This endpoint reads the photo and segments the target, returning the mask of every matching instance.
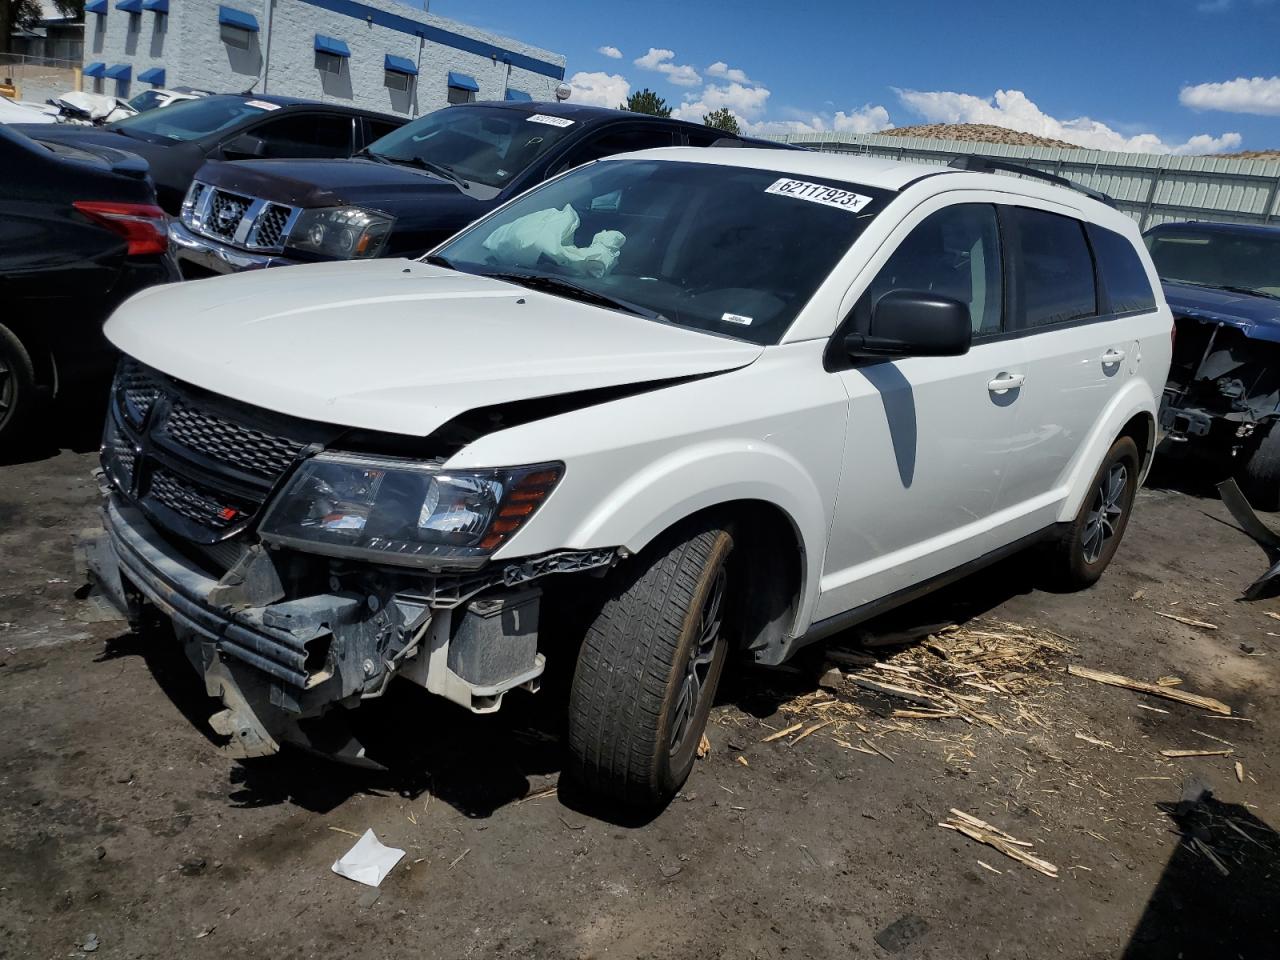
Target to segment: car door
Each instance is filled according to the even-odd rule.
[[[1000,543],[1000,499],[1017,430],[1023,345],[1005,329],[1004,269],[998,216],[987,194],[965,193],[965,203],[948,193],[922,204],[903,221],[862,273],[872,281],[849,292],[857,300],[828,353],[828,364],[843,381],[849,400],[841,473],[816,619],[823,619],[871,603],[983,556]],[[849,361],[840,349],[840,339],[848,332],[867,332],[876,300],[894,289],[952,297],[968,305],[975,335],[968,353],[961,356]]]
[[[1068,475],[1089,434],[1130,373],[1130,355],[1136,356],[1137,345],[1126,338],[1126,328],[1110,310],[1099,279],[1085,224],[1065,210],[1013,205],[1000,209],[1011,270],[1011,323],[1026,348],[1015,465],[1009,474],[1004,496],[1008,509],[1018,517],[1019,533],[1030,534],[1053,523],[1068,492]]]
[[[257,151],[251,155],[260,158],[294,159],[299,158],[347,158],[353,151],[353,130],[355,118],[349,115],[307,112],[292,112],[283,116],[274,117],[256,123],[246,131],[247,139],[233,138],[228,145],[228,159],[237,159],[233,154],[238,144],[257,139]]]

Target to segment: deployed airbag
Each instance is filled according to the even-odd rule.
[[[495,229],[483,243],[484,248],[502,262],[525,267],[533,267],[543,255],[557,264],[590,276],[601,277],[611,272],[627,239],[620,231],[606,230],[596,233],[588,247],[573,246],[573,238],[580,224],[580,217],[570,204],[561,209],[551,208],[526,215]]]

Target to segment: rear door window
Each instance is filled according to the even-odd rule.
[[[1004,213],[1013,227],[1011,234],[1019,308],[1017,318],[1019,326],[1031,328],[1055,325],[1097,316],[1098,308],[1093,260],[1086,239],[1083,224],[1074,218],[1022,207],[1008,207]]]
[[[295,114],[264,122],[249,132],[265,141],[264,157],[289,158],[344,158],[350,156],[352,150],[353,118],[349,116],[312,114]]]
[[[669,147],[675,144],[675,129],[659,122],[640,125],[626,126],[607,129],[590,137],[572,149],[558,170],[563,170],[617,154],[659,147]]]
[[[1090,224],[1087,228],[1102,284],[1109,302],[1110,312],[1120,314],[1146,312],[1156,310],[1156,299],[1144,265],[1132,242],[1118,233]]]

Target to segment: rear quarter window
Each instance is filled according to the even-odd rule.
[[[1144,265],[1132,242],[1120,234],[1092,224],[1087,228],[1103,286],[1110,302],[1111,311],[1118,314],[1145,312],[1156,310],[1156,299]]]

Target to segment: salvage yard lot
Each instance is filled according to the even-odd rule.
[[[793,672],[734,671],[708,728],[710,750],[672,806],[652,820],[631,820],[585,804],[558,782],[559,752],[552,698],[513,698],[496,717],[475,717],[427,698],[400,697],[375,716],[402,746],[402,771],[376,776],[293,755],[245,764],[223,759],[198,727],[210,710],[158,632],[136,639],[74,596],[83,579],[72,556],[73,534],[95,522],[94,428],[61,439],[75,449],[37,450],[0,469],[0,932],[0,957],[73,957],[93,933],[99,957],[938,957],[1274,957],[1280,897],[1276,740],[1280,601],[1237,602],[1266,561],[1206,490],[1168,477],[1141,493],[1124,544],[1100,585],[1079,595],[1035,591],[1026,561],[1015,560],[962,582],[877,628],[838,638],[849,680],[807,663]],[[368,827],[407,853],[375,897],[329,868]],[[1112,672],[1224,701],[1231,716],[1069,675],[1068,665]],[[922,642],[882,645],[894,630],[954,623]],[[1214,754],[1166,758],[1161,750]]]

